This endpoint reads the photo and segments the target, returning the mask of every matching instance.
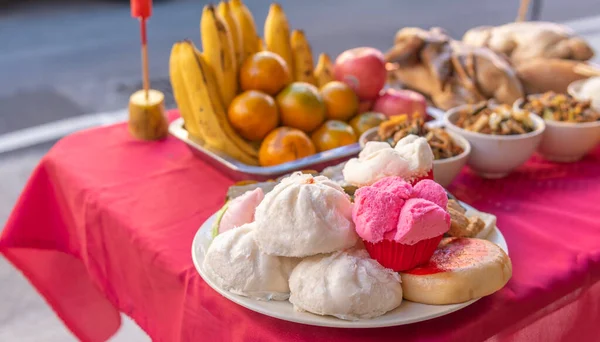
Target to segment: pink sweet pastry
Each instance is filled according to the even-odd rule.
[[[442,186],[431,180],[423,180],[417,183],[414,187],[399,177],[386,177],[372,185],[360,188],[355,192],[355,205],[353,211],[353,218],[357,233],[362,239],[369,254],[383,265],[396,271],[408,270],[428,261],[444,234],[450,229],[450,216],[446,210],[447,198],[445,191]]]
[[[264,191],[260,188],[256,188],[255,190],[249,191],[234,199],[230,202],[226,211],[223,215],[220,222],[218,230],[219,234],[231,229],[254,221],[254,216],[256,208],[262,201],[264,197]]]

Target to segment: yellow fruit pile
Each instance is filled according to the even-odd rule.
[[[271,166],[298,159],[326,150],[356,142],[360,123],[368,122],[356,115],[360,106],[355,92],[343,83],[334,81],[331,58],[321,53],[315,68],[310,45],[303,31],[290,29],[286,15],[279,4],[271,4],[264,26],[264,42],[258,35],[252,14],[241,0],[221,1],[218,6],[208,5],[204,7],[200,22],[200,29],[203,51],[199,51],[190,40],[174,43],[170,59],[170,75],[175,99],[190,137],[200,141],[208,148],[224,153],[246,164],[252,165]],[[358,124],[353,126],[346,124],[354,117]]]

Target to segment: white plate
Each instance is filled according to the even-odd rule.
[[[296,312],[289,301],[261,301],[237,295],[219,288],[207,275],[202,268],[204,253],[211,240],[211,228],[217,214],[214,214],[199,228],[192,245],[192,259],[197,270],[206,283],[216,291],[226,298],[244,307],[265,315],[288,321],[310,325],[343,328],[370,328],[394,326],[408,324],[431,319],[448,314],[463,308],[477,301],[476,299],[460,304],[446,305],[427,305],[403,300],[402,304],[396,309],[376,318],[366,320],[350,321],[343,320],[330,316],[321,316],[305,312]],[[497,227],[494,227],[486,239],[497,244],[508,254],[508,249],[505,239]],[[461,202],[466,209],[471,207]]]

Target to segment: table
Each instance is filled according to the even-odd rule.
[[[119,310],[130,316],[156,341],[345,341],[450,340],[469,341],[517,339],[529,341],[592,340],[597,338],[600,319],[600,209],[600,148],[578,163],[562,165],[547,163],[536,157],[508,178],[494,181],[481,179],[465,169],[450,189],[458,198],[480,209],[497,215],[500,228],[507,240],[513,264],[513,277],[504,289],[456,313],[430,321],[406,326],[378,329],[333,329],[289,323],[255,313],[226,300],[204,283],[193,267],[190,252],[192,239],[201,223],[223,204],[225,190],[233,182],[193,156],[183,144],[172,138],[159,142],[142,142],[131,139],[124,124],[75,133],[58,142],[41,161],[33,173],[12,213],[0,239],[0,251],[30,280],[72,332],[82,341],[104,341],[120,326]]]

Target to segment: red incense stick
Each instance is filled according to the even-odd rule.
[[[150,88],[149,71],[148,60],[147,43],[147,39],[146,20],[151,16],[152,12],[152,0],[131,0],[131,11],[132,17],[140,19],[141,46],[142,68],[142,72],[143,86],[147,99],[148,97],[148,92]]]

